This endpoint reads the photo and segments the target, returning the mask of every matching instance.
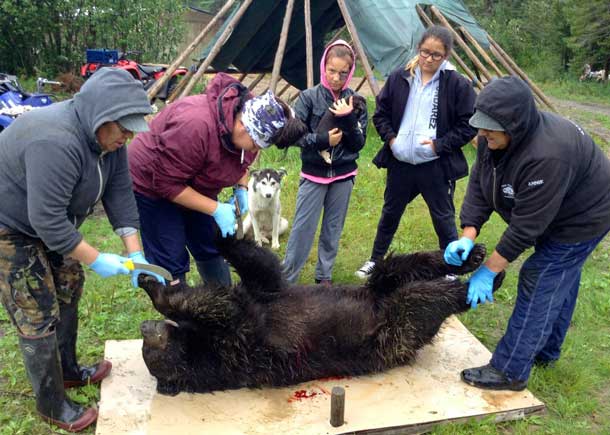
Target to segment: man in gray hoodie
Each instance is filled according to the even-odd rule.
[[[64,388],[99,382],[110,373],[111,363],[106,360],[92,367],[79,366],[76,361],[77,309],[84,282],[83,262],[103,277],[130,273],[123,263],[129,258],[109,253],[101,253],[85,241],[78,229],[100,199],[114,230],[121,238],[130,257],[137,262],[144,262],[138,235],[139,221],[128,168],[125,143],[134,133],[148,130],[144,116],[152,111],[142,84],[124,70],[105,68],[95,74],[72,99],[24,114],[0,134],[0,288],[0,298],[18,332],[27,373],[35,393],[38,411],[44,419],[68,431],[79,431],[92,424],[97,418],[97,411],[92,408],[86,409],[71,401],[65,394]]]

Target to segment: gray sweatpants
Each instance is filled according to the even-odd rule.
[[[329,184],[320,184],[301,178],[297,198],[295,215],[283,263],[283,271],[288,282],[293,283],[297,282],[301,271],[310,253],[322,209],[324,209],[321,230],[318,243],[318,260],[315,272],[315,280],[330,280],[332,276],[332,271],[337,253],[339,241],[343,228],[354,183],[354,178],[339,181]]]

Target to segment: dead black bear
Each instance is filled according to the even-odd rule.
[[[485,247],[477,244],[463,267],[447,266],[440,251],[391,256],[379,262],[366,285],[288,286],[282,277],[280,263],[275,254],[251,241],[226,238],[219,241],[219,249],[241,277],[241,283],[229,288],[191,287],[184,286],[173,290],[141,275],[140,284],[150,296],[155,308],[169,320],[150,320],[142,323],[144,360],[151,374],[157,378],[159,393],[174,395],[180,392],[204,392],[234,388],[288,385],[330,376],[352,376],[381,371],[412,362],[419,348],[432,341],[446,317],[470,309],[466,303],[467,285],[456,278],[450,279],[445,275],[467,273],[477,268],[485,256]],[[500,285],[503,275],[497,275],[495,288]]]

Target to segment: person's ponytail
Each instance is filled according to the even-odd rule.
[[[292,109],[283,101],[276,97],[276,101],[282,106],[286,119],[284,126],[280,129],[272,139],[272,143],[274,143],[278,149],[284,149],[290,146],[293,145],[306,134],[307,134],[308,130],[307,126],[298,118],[294,117]]]
[[[419,56],[417,53],[406,65],[404,70],[409,71],[412,77],[415,73],[415,69],[417,68],[419,60]]]

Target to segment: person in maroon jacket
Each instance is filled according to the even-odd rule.
[[[217,224],[223,237],[235,233],[235,203],[220,203],[216,197],[223,188],[233,186],[241,212],[247,212],[247,185],[248,169],[259,151],[272,143],[285,147],[295,142],[306,132],[306,127],[293,116],[290,108],[270,92],[254,98],[247,88],[228,75],[219,72],[209,84],[205,93],[183,98],[166,107],[150,122],[150,131],[137,136],[129,146],[129,163],[140,219],[142,240],[146,259],[169,270],[174,278],[173,285],[183,282],[190,265],[189,251],[194,258],[203,282],[227,285],[231,284],[229,268],[216,249],[214,242]]]

